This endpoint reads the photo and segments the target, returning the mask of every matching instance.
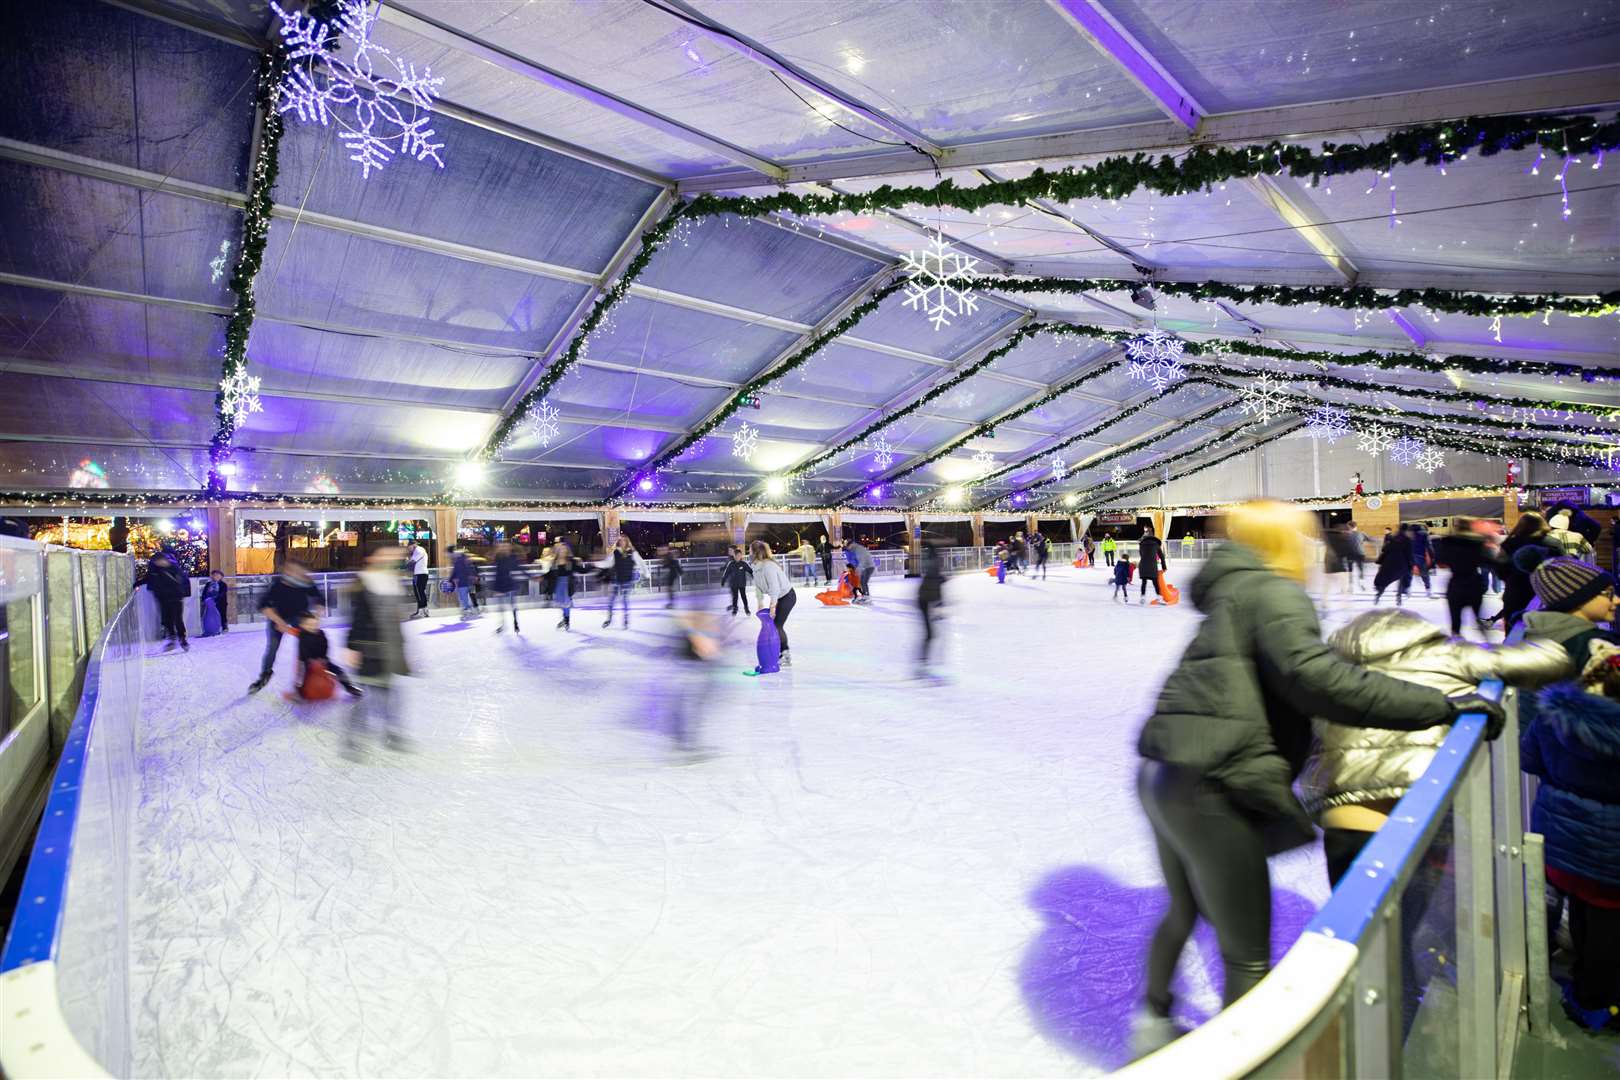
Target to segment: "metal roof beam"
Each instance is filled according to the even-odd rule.
[[[1620,102],[1620,64],[1574,71],[1291,106],[1207,115],[1195,134],[1179,121],[1167,120],[946,146],[941,168],[969,168],[1140,152],[1172,152],[1206,144],[1258,143],[1409,126],[1474,115],[1578,111]],[[917,154],[907,150],[845,156],[812,164],[787,166],[785,183],[822,182],[918,172]],[[678,181],[681,193],[734,190],[781,184],[780,178],[745,171],[716,173]]]
[[[1095,48],[1114,63],[1126,77],[1172,120],[1191,132],[1197,131],[1205,112],[1188,91],[1096,0],[1048,0],[1049,5],[1062,16]]]

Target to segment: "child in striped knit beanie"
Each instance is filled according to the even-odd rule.
[[[1614,577],[1595,565],[1573,558],[1543,556],[1530,572],[1530,584],[1541,606],[1540,610],[1528,613],[1524,620],[1527,637],[1553,641],[1563,646],[1569,654],[1573,675],[1586,667],[1592,641],[1620,642],[1620,636],[1600,628],[1600,624],[1612,624],[1616,610]],[[1533,562],[1546,548],[1522,548],[1516,560],[1522,564],[1527,554]]]

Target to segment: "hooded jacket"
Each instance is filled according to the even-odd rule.
[[[1532,810],[1531,829],[1546,838],[1546,865],[1608,885],[1620,886],[1620,766],[1620,702],[1583,691],[1576,683],[1564,683],[1542,691],[1533,703],[1526,700],[1520,714],[1533,713],[1521,736],[1521,768],[1543,779]]]
[[[1215,550],[1189,588],[1191,601],[1206,616],[1176,669],[1171,673],[1140,736],[1138,748],[1143,757],[1192,770],[1222,784],[1231,800],[1258,818],[1273,852],[1309,843],[1316,835],[1290,784],[1305,762],[1311,739],[1313,714],[1338,723],[1419,730],[1449,721],[1455,712],[1443,692],[1365,670],[1341,659],[1322,641],[1315,611],[1303,589],[1266,568],[1250,548],[1230,542]]]
[[[1362,667],[1454,695],[1473,691],[1482,680],[1495,677],[1513,686],[1537,686],[1569,676],[1571,667],[1562,649],[1547,642],[1531,642],[1492,649],[1448,637],[1443,629],[1406,610],[1377,610],[1358,617],[1329,636],[1328,643],[1339,656]],[[1299,781],[1302,800],[1308,812],[1317,817],[1327,808],[1401,798],[1422,774],[1451,728],[1448,722],[1418,731],[1401,731],[1336,724],[1314,720],[1315,740]]]
[[[1594,640],[1614,641],[1614,638],[1600,630],[1597,625],[1573,613],[1542,610],[1527,612],[1523,619],[1527,639],[1544,640],[1561,646],[1567,653],[1574,672],[1578,672],[1585,664],[1588,658],[1590,642]]]

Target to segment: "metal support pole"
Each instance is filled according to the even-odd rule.
[[[1511,1067],[1521,1028],[1521,1008],[1528,979],[1526,940],[1525,873],[1520,839],[1523,835],[1518,727],[1518,694],[1508,689],[1502,702],[1508,717],[1502,735],[1490,745],[1491,780],[1497,945],[1497,958],[1502,977],[1498,1022],[1498,1062]]]
[[[1363,941],[1355,975],[1350,1076],[1360,1080],[1400,1080],[1402,1069],[1401,1006],[1406,989],[1402,984],[1399,890],[1392,894],[1392,901],[1377,921],[1376,927]]]
[[[1479,751],[1468,765],[1454,805],[1455,858],[1459,1076],[1483,1078],[1496,1076],[1497,1045],[1496,1032],[1496,955],[1491,817],[1491,780],[1489,755]]]
[[[1561,1047],[1565,1044],[1552,1025],[1549,1006],[1554,986],[1550,975],[1549,940],[1550,931],[1547,920],[1546,888],[1543,835],[1527,831],[1523,836],[1523,858],[1526,882],[1526,938],[1529,972],[1527,980],[1528,1018],[1530,1030],[1540,1039]]]

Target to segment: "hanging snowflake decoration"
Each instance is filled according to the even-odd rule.
[[[543,400],[531,410],[525,420],[528,433],[539,441],[542,447],[549,447],[551,441],[560,435],[560,427],[558,423],[559,410],[549,405],[549,400]]]
[[[1117,465],[1112,468],[1110,475],[1110,482],[1112,486],[1117,487],[1123,486],[1127,479],[1129,473],[1121,466]]]
[[[879,471],[888,470],[893,464],[894,460],[893,447],[883,436],[879,435],[873,441],[871,445],[873,461]]]
[[[430,65],[418,76],[412,63],[371,39],[378,15],[368,0],[338,0],[338,19],[325,23],[296,11],[289,12],[272,0],[270,6],[281,21],[280,35],[287,51],[288,67],[277,92],[279,113],[295,112],[302,122],[319,121],[324,127],[334,120],[353,161],[360,163],[364,179],[400,153],[444,167],[438,153],[445,144],[432,142],[431,110],[443,78],[432,77]],[[346,57],[340,44],[345,37],[353,46],[352,55]]]
[[[1283,398],[1282,384],[1268,373],[1261,375],[1242,388],[1241,393],[1242,411],[1244,415],[1254,415],[1259,423],[1264,423],[1286,411],[1287,407]]]
[[[939,232],[933,232],[927,247],[919,253],[915,251],[908,252],[902,271],[907,275],[905,306],[924,311],[936,331],[950,324],[952,318],[975,312],[978,299],[967,285],[979,259],[959,254]]]
[[[1125,347],[1130,360],[1129,375],[1133,380],[1145,380],[1156,390],[1163,390],[1171,383],[1187,375],[1181,359],[1186,344],[1174,335],[1155,327],[1146,334],[1129,340]]]
[[[1049,462],[1053,481],[1060,482],[1066,477],[1067,473],[1066,463],[1062,457],[1058,455],[1053,455]]]
[[[263,412],[263,406],[258,392],[262,381],[258,378],[248,375],[245,365],[221,381],[220,386],[221,393],[220,414],[230,416],[235,424],[240,425],[252,414]]]
[[[745,461],[750,460],[756,450],[758,439],[758,429],[750,425],[745,420],[732,437],[732,451],[734,456]]]
[[[1444,467],[1444,457],[1441,451],[1433,447],[1426,446],[1422,453],[1415,459],[1414,464],[1420,470],[1426,473],[1431,474]]]
[[[1307,431],[1312,438],[1320,439],[1332,444],[1350,431],[1348,414],[1345,410],[1325,405],[1312,409],[1307,417],[1306,424]]]
[[[972,458],[975,468],[975,475],[982,476],[987,474],[994,469],[995,461],[994,456],[988,451],[983,448],[973,454]]]
[[[1382,453],[1391,446],[1395,438],[1393,431],[1389,426],[1374,422],[1362,428],[1352,430],[1357,442],[1357,450],[1377,456]]]
[[[1410,466],[1415,464],[1420,456],[1428,449],[1425,441],[1407,436],[1401,436],[1390,445],[1389,452],[1390,459],[1403,466]]]

